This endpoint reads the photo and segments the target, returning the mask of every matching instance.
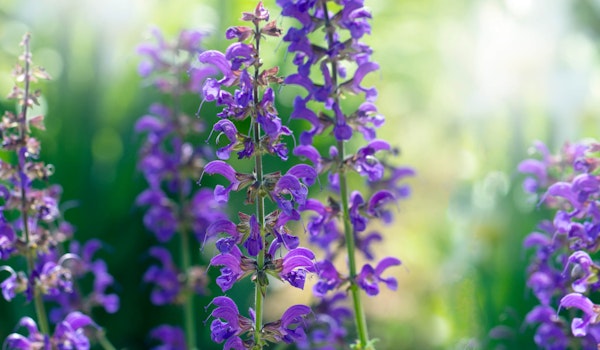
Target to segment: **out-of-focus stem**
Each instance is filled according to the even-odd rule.
[[[365,315],[361,300],[360,291],[356,282],[357,271],[356,264],[354,235],[349,213],[349,203],[347,177],[343,163],[345,156],[345,145],[344,141],[337,141],[337,149],[339,157],[342,163],[339,169],[339,180],[342,209],[344,232],[348,257],[350,288],[349,288],[352,295],[355,320],[358,338],[358,343],[356,348],[359,350],[375,350],[371,343],[370,345]],[[330,21],[327,6],[327,1],[322,1],[329,49],[333,49],[334,39],[334,28]],[[337,63],[334,58],[331,62],[331,71],[335,103],[339,105],[339,97],[337,93],[338,84],[337,79]]]
[[[181,248],[181,271],[187,275],[192,265],[191,258],[190,232],[186,223],[185,204],[185,196],[182,188],[184,180],[178,171],[177,177],[178,187],[178,211],[179,233]],[[183,306],[183,318],[187,348],[193,350],[197,350],[196,333],[196,322],[194,308],[194,293],[191,291],[184,296],[185,300]],[[172,114],[177,126],[176,131],[178,136],[183,140],[182,128],[179,123],[181,84],[180,77],[181,75],[180,68],[175,61],[176,68],[175,73],[177,80],[176,89],[173,93],[173,109]]]

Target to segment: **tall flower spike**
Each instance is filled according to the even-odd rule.
[[[195,264],[198,256],[193,255],[196,246],[205,241],[205,230],[214,222],[225,218],[219,203],[207,189],[193,188],[193,181],[204,171],[211,172],[203,168],[210,154],[207,148],[196,143],[196,134],[206,130],[203,121],[181,110],[185,100],[203,91],[209,100],[211,90],[205,90],[207,78],[220,70],[229,71],[230,66],[215,67],[206,65],[200,66],[191,64],[200,52],[204,34],[193,30],[183,30],[173,43],[164,38],[158,29],[153,29],[153,35],[157,42],[140,45],[137,50],[144,58],[139,68],[140,74],[151,81],[155,88],[165,94],[167,103],[156,103],[149,107],[149,114],[140,118],[135,127],[136,132],[145,136],[138,165],[148,184],[148,188],[138,195],[136,205],[148,208],[144,216],[144,226],[154,234],[160,243],[167,243],[175,237],[180,241],[180,251],[172,255],[181,259],[176,263],[172,259],[171,254],[166,248],[158,247],[151,248],[150,255],[162,262],[160,266],[151,266],[143,277],[145,282],[154,284],[150,298],[155,305],[176,304],[182,307],[182,322],[185,332],[166,325],[158,326],[150,336],[176,348],[196,349],[196,323],[194,309],[194,295],[204,293],[206,281],[204,267]],[[214,129],[235,141],[236,133],[225,125]],[[230,151],[226,146],[220,153],[221,158],[227,156]],[[179,337],[185,333],[185,342]]]
[[[227,29],[225,37],[236,41],[227,48],[225,54],[210,50],[199,55],[199,61],[205,64],[211,64],[222,73],[222,77],[207,80],[203,88],[205,101],[213,101],[224,108],[216,115],[221,118],[213,127],[213,131],[219,132],[217,143],[220,136],[226,136],[229,143],[217,150],[217,156],[221,159],[210,162],[204,168],[205,174],[222,176],[228,181],[228,185],[217,185],[214,191],[214,199],[221,202],[229,201],[234,192],[246,189],[246,204],[255,206],[252,213],[238,213],[239,223],[235,224],[227,220],[219,221],[207,229],[207,239],[217,238],[216,245],[220,253],[211,259],[211,265],[220,266],[221,275],[216,279],[223,292],[234,288],[236,282],[250,275],[255,285],[254,308],[251,319],[240,317],[234,302],[227,298],[218,297],[212,302],[219,306],[211,315],[216,318],[211,325],[212,340],[224,344],[224,349],[261,349],[271,342],[292,342],[303,338],[303,319],[308,313],[309,308],[305,306],[294,307],[279,320],[268,323],[264,322],[264,303],[269,282],[268,275],[287,281],[293,286],[303,288],[306,274],[314,271],[314,254],[308,249],[298,247],[300,241],[287,226],[290,221],[300,219],[299,208],[307,203],[308,187],[316,182],[317,172],[308,165],[293,166],[284,176],[279,172],[265,173],[263,163],[264,157],[271,156],[285,161],[288,157],[287,144],[282,140],[292,132],[282,123],[275,106],[275,90],[271,85],[282,83],[282,79],[277,76],[278,67],[263,69],[260,49],[262,39],[279,36],[281,32],[274,21],[268,22],[269,13],[260,1],[255,10],[242,14],[242,20],[248,22],[248,26],[237,26]],[[226,162],[232,151],[237,151],[238,159],[251,158],[254,162],[254,171],[250,174],[242,173]],[[278,208],[270,213],[266,212],[265,198],[272,200]],[[246,131],[237,123],[250,118],[250,130]],[[281,248],[289,251],[283,259],[275,259]]]
[[[525,323],[537,327],[534,340],[540,348],[549,349],[566,348],[567,344],[579,348],[596,348],[600,342],[598,335],[597,322],[598,306],[590,299],[600,288],[598,281],[598,265],[592,258],[597,249],[598,226],[600,222],[599,202],[600,194],[599,182],[596,174],[600,161],[594,153],[599,149],[599,144],[594,141],[586,143],[566,144],[558,155],[552,155],[544,144],[538,142],[533,146],[539,157],[525,160],[519,164],[518,170],[528,175],[523,184],[524,190],[530,193],[539,195],[539,204],[554,212],[553,218],[541,221],[536,230],[528,235],[523,242],[523,247],[534,251],[527,271],[528,275],[527,286],[540,302],[527,316]],[[555,306],[569,308],[576,308],[583,311],[583,317],[575,317],[569,322],[569,315],[560,315],[555,310]]]
[[[113,283],[113,279],[102,260],[92,261],[93,252],[102,244],[93,240],[86,244],[87,248],[79,251],[77,242],[71,242],[68,250],[65,243],[73,237],[73,227],[63,220],[59,207],[62,188],[57,185],[48,185],[53,168],[40,160],[41,144],[32,134],[32,127],[44,131],[43,116],[30,117],[28,113],[34,105],[38,105],[41,95],[39,90],[34,91],[33,86],[39,79],[48,80],[50,76],[43,69],[34,65],[30,48],[30,37],[27,33],[22,40],[24,51],[14,71],[16,83],[8,98],[16,101],[20,109],[15,113],[6,111],[0,123],[0,132],[3,150],[14,154],[14,162],[10,162],[10,157],[0,161],[1,175],[0,195],[3,203],[0,209],[0,259],[19,258],[23,261],[14,266],[26,266],[26,271],[15,271],[14,267],[0,265],[0,271],[6,271],[10,274],[0,283],[3,298],[10,301],[22,293],[28,301],[33,301],[36,316],[22,318],[20,325],[28,331],[28,337],[18,333],[10,334],[5,341],[6,347],[18,349],[67,346],[76,349],[86,349],[90,347],[89,335],[94,334],[108,344],[103,331],[85,313],[91,313],[92,307],[101,306],[108,312],[116,312],[119,306],[119,298],[114,294],[104,294]],[[87,296],[77,281],[89,272],[94,276],[94,290]],[[53,302],[54,307],[47,313],[46,302]],[[89,326],[96,331],[86,333],[83,328]],[[55,325],[54,333],[50,333],[51,325]]]
[[[317,214],[310,217],[307,227],[312,241],[325,251],[325,260],[316,263],[319,280],[314,288],[315,294],[322,296],[347,284],[353,300],[354,316],[358,338],[355,349],[374,349],[369,338],[359,289],[364,289],[368,295],[378,294],[377,282],[384,282],[391,289],[396,289],[395,278],[382,278],[380,273],[388,267],[401,264],[398,259],[390,257],[381,260],[374,269],[369,263],[359,271],[355,256],[358,248],[370,259],[374,258],[368,243],[382,239],[381,234],[368,230],[368,222],[379,218],[385,223],[391,222],[392,216],[386,205],[407,196],[406,187],[398,182],[403,178],[399,169],[386,162],[382,155],[395,153],[390,144],[376,138],[376,129],[384,124],[384,118],[378,114],[374,102],[377,96],[377,90],[364,84],[364,78],[370,73],[379,69],[379,65],[371,60],[372,49],[359,40],[371,31],[370,23],[371,15],[362,1],[305,1],[277,0],[277,4],[282,7],[282,15],[296,19],[299,26],[288,30],[283,39],[289,43],[288,51],[294,54],[293,62],[297,67],[297,73],[290,74],[284,79],[287,84],[299,86],[306,91],[305,95],[295,97],[292,118],[306,119],[312,127],[300,135],[300,145],[294,149],[293,154],[309,159],[319,173],[326,173],[332,195],[328,198],[327,203],[318,204],[313,198],[300,202],[300,210],[313,212]],[[366,195],[350,190],[348,178],[354,171],[365,178],[371,192]],[[361,133],[368,144],[359,148],[355,154],[346,153],[346,143],[354,139],[355,132]],[[328,156],[323,156],[312,146],[316,138],[328,138],[331,145]],[[348,274],[344,275],[330,262],[339,254],[345,254],[348,262]],[[363,95],[364,100],[357,109],[351,110],[341,102],[350,95]],[[355,66],[353,76],[347,76],[345,67]],[[313,79],[315,69],[322,73],[322,80]],[[317,110],[308,108],[309,103],[323,105]],[[329,4],[334,4],[335,11],[329,9]],[[282,210],[287,210],[283,201]]]

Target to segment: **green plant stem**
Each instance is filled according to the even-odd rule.
[[[197,349],[196,338],[196,324],[194,314],[194,294],[191,292],[185,296],[185,302],[183,306],[185,332],[186,336],[186,342],[189,349],[193,350]],[[190,248],[189,237],[189,232],[186,230],[181,230],[180,234],[181,240],[181,258],[182,270],[185,274],[188,272],[191,266]]]
[[[24,56],[25,66],[24,72],[25,76],[24,81],[25,85],[24,90],[23,102],[19,126],[20,140],[23,142],[21,147],[25,147],[25,138],[27,131],[27,115],[30,87],[30,65],[31,57],[29,41],[30,37],[28,33],[24,39],[25,52]],[[35,252],[30,246],[30,235],[28,221],[28,206],[26,184],[20,181],[21,203],[21,216],[23,223],[23,230],[25,241],[26,257],[29,276],[35,270]],[[33,293],[34,303],[38,324],[42,333],[48,335],[49,331],[48,321],[42,297],[35,284]],[[24,172],[20,160],[18,160],[18,176]]]
[[[257,257],[257,265],[258,273],[261,274],[265,263],[265,255],[266,245],[263,237],[265,222],[265,218],[264,197],[262,193],[263,173],[263,168],[262,155],[260,147],[260,125],[257,121],[259,100],[258,95],[258,81],[260,68],[260,57],[259,53],[260,45],[260,33],[258,23],[255,21],[255,36],[256,50],[253,92],[254,113],[253,118],[253,141],[255,145],[255,162],[256,182],[259,186],[255,200],[257,220],[260,228],[260,238],[263,242],[263,249],[260,250]],[[255,340],[255,348],[262,349],[263,343],[261,338],[261,334],[263,321],[263,308],[264,297],[261,284],[263,279],[257,278],[255,285],[255,332],[254,336]]]
[[[102,329],[100,329],[97,333],[97,339],[102,348],[106,350],[116,350],[116,349],[108,339],[106,336],[105,331]]]
[[[349,213],[349,208],[348,187],[346,173],[343,162],[345,158],[345,141],[337,141],[337,149],[340,161],[339,173],[340,193],[342,209],[344,232],[348,257],[350,288],[349,287],[352,296],[358,340],[357,350],[374,350],[374,347],[370,344],[364,310],[361,299],[360,290],[356,282],[357,271],[356,264],[354,235]],[[328,45],[331,50],[334,43],[334,33],[335,29],[330,21],[327,6],[327,1],[322,1],[323,6]],[[331,60],[331,67],[332,83],[334,87],[334,97],[335,103],[339,105],[338,85],[337,76],[337,62],[335,58]]]

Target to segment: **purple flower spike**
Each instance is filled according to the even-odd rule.
[[[178,327],[171,326],[167,325],[161,325],[151,330],[150,335],[151,338],[160,341],[162,345],[154,347],[153,350],[186,350],[187,348],[185,339],[185,335],[182,329]]]
[[[381,275],[386,269],[392,266],[396,266],[402,264],[399,259],[392,257],[386,257],[379,262],[376,268],[374,268],[369,264],[364,265],[361,271],[357,277],[357,283],[368,295],[373,296],[379,293],[378,283],[381,282],[385,283],[390,290],[397,290],[397,281],[394,277],[386,278],[382,278]]]
[[[571,326],[572,334],[577,337],[584,337],[588,332],[588,325],[598,323],[598,315],[600,312],[600,307],[592,303],[588,298],[581,294],[577,293],[570,293],[563,297],[560,302],[560,307],[564,307],[569,308],[574,307],[579,309],[584,312],[583,318],[573,318]]]
[[[563,272],[563,276],[566,272],[570,264],[576,264],[576,268],[578,266],[583,275],[582,277],[576,280],[572,283],[572,287],[575,292],[579,293],[583,293],[587,291],[588,283],[588,279],[594,275],[591,269],[594,265],[594,264],[590,257],[586,252],[582,251],[575,252],[568,258],[567,263]],[[575,267],[572,271],[575,272]]]

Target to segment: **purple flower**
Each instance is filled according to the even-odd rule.
[[[231,86],[236,79],[232,71],[231,63],[227,59],[224,54],[218,51],[212,50],[208,50],[201,53],[198,57],[198,59],[201,63],[214,65],[224,76],[219,82],[220,85],[227,86]],[[211,100],[207,98],[207,100]]]
[[[356,232],[361,232],[365,230],[367,223],[367,219],[360,214],[360,210],[364,204],[364,200],[362,196],[359,191],[354,191],[351,195],[350,204],[350,208],[349,212],[350,216],[350,220]]]
[[[159,341],[163,344],[152,348],[154,350],[186,350],[187,348],[185,339],[185,335],[182,329],[178,327],[166,325],[161,325],[151,330],[150,335],[151,338]]]
[[[249,220],[250,233],[244,244],[250,256],[257,256],[258,254],[264,247],[262,234],[261,233],[261,229],[259,225],[255,215],[252,215]]]
[[[281,270],[279,274],[281,278],[289,282],[293,286],[300,289],[304,289],[305,280],[307,272],[315,272],[315,265],[314,261],[315,257],[314,253],[306,248],[300,247],[295,249],[290,250],[281,261]]]
[[[211,317],[215,318],[210,326],[211,333],[211,337],[216,343],[221,343],[232,338],[239,338],[240,335],[252,328],[253,324],[253,321],[240,315],[237,306],[229,297],[220,296],[213,299],[212,304],[217,306],[211,313]],[[229,340],[224,346],[228,346]],[[237,339],[233,341],[237,343]]]
[[[5,341],[5,346],[10,349],[18,349],[22,350],[39,349],[49,350],[54,348],[62,350],[72,349],[75,350],[87,350],[91,347],[89,341],[84,331],[84,327],[91,326],[96,326],[89,316],[78,312],[72,312],[66,316],[64,320],[57,325],[52,337],[40,333],[34,320],[28,317],[24,317],[19,321],[19,326],[27,329],[28,333],[27,337],[17,333],[13,333],[8,336]]]
[[[311,309],[305,305],[293,305],[286,310],[282,316],[280,321],[279,332],[281,335],[281,340],[288,344],[304,340],[306,336],[302,323],[305,316],[311,312]]]
[[[598,315],[600,312],[600,307],[594,304],[586,297],[578,293],[570,293],[563,297],[560,302],[560,307],[564,307],[569,308],[574,307],[579,309],[584,312],[583,318],[573,318],[571,325],[572,334],[577,337],[581,337],[587,334],[589,325],[594,324],[598,322]]]
[[[154,265],[149,268],[144,275],[143,280],[147,283],[153,283],[155,286],[151,294],[151,300],[154,305],[164,305],[174,302],[180,291],[179,273],[172,260],[170,252],[166,249],[162,247],[154,247],[150,249],[149,254],[161,262],[162,267]]]
[[[69,349],[86,350],[90,348],[90,344],[83,327],[92,326],[96,326],[90,317],[80,312],[72,312],[65,317],[64,321],[60,322],[56,327],[52,338],[57,345],[58,349]]]
[[[377,152],[383,150],[390,151],[390,146],[387,142],[380,140],[372,140],[367,146],[360,148],[352,159],[353,168],[360,174],[364,176],[367,176],[370,181],[376,181],[381,179],[384,174],[384,167],[373,155]]]
[[[227,187],[220,185],[216,185],[214,192],[215,199],[219,202],[224,203],[228,201],[229,192],[239,190],[251,180],[252,176],[238,173],[228,164],[220,160],[216,160],[208,163],[204,168],[204,172],[211,175],[215,174],[219,174],[225,177],[231,184]]]
[[[315,284],[313,292],[318,296],[324,296],[327,292],[335,289],[343,283],[343,281],[335,267],[329,260],[323,260],[316,263],[315,266],[319,277],[319,281]]]
[[[249,272],[245,272],[242,268],[242,254],[239,248],[234,244],[227,253],[222,252],[212,258],[210,264],[217,266],[223,266],[221,269],[221,274],[216,281],[219,286],[224,292],[230,289],[236,281],[244,277]]]
[[[237,138],[237,130],[234,124],[230,120],[223,119],[214,124],[213,131],[217,131],[221,133],[217,137],[217,143],[219,140],[220,136],[224,134],[230,142],[227,146],[217,149],[217,156],[221,159],[228,160],[231,152],[238,143]]]
[[[279,179],[272,194],[273,197],[282,211],[288,215],[291,215],[294,210],[295,212],[294,204],[304,205],[309,190],[302,184],[296,176],[286,174]],[[287,194],[291,195],[291,199],[287,199],[283,196]]]
[[[573,269],[573,275],[577,269],[579,275],[583,275],[572,283],[572,287],[575,292],[579,293],[583,293],[587,291],[588,284],[588,280],[594,276],[592,269],[595,265],[588,254],[582,251],[576,251],[568,258],[567,263],[563,272],[563,276],[566,272],[570,264],[575,264],[575,267]]]
[[[392,257],[386,257],[379,262],[374,269],[370,264],[365,264],[357,277],[357,283],[368,295],[373,296],[379,293],[378,283],[382,282],[385,283],[388,288],[395,291],[397,288],[397,281],[394,277],[384,278],[381,275],[386,269],[392,266],[396,266],[402,264],[399,259]]]
[[[152,231],[160,242],[166,242],[170,240],[177,230],[177,220],[171,200],[166,196],[162,190],[149,188],[140,193],[136,199],[136,205],[141,206],[149,205],[150,208],[144,215],[143,221],[146,228]]]
[[[387,210],[385,208],[388,203],[395,202],[395,196],[390,192],[386,190],[382,190],[377,192],[370,198],[367,209],[367,213],[375,217],[380,217],[386,223],[390,223],[392,219],[391,213]]]
[[[237,226],[232,222],[226,219],[222,219],[214,222],[206,229],[206,239],[211,238],[216,236],[221,233],[226,233],[229,237],[221,239],[217,242],[217,247],[221,253],[228,253],[232,247],[235,243],[239,243],[242,237],[238,231]]]

